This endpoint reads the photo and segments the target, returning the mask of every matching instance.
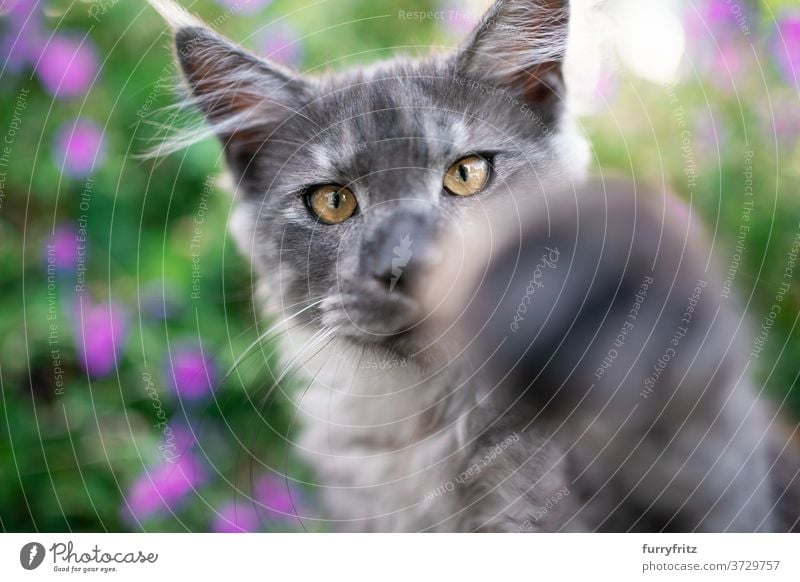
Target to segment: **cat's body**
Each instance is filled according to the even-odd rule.
[[[740,349],[724,342],[737,334],[738,312],[704,304],[702,322],[721,321],[720,326],[694,326],[676,362],[645,399],[638,392],[665,346],[648,343],[648,326],[668,342],[675,321],[659,318],[664,309],[679,310],[705,270],[700,262],[652,262],[662,242],[678,260],[704,245],[658,227],[658,214],[643,213],[647,228],[629,232],[630,219],[605,232],[586,230],[585,249],[578,253],[575,216],[568,206],[529,206],[530,199],[603,200],[603,189],[572,189],[584,176],[588,150],[566,111],[561,67],[566,47],[568,5],[562,0],[499,0],[458,52],[425,60],[399,60],[353,71],[308,79],[240,50],[164,0],[151,0],[174,26],[178,58],[195,102],[220,138],[237,185],[231,230],[278,324],[287,367],[308,386],[297,393],[298,452],[316,471],[324,519],[336,531],[534,531],[672,529],[756,531],[791,528],[794,509],[780,522],[775,516],[769,450],[775,431],[747,375],[714,374],[735,370]],[[525,328],[513,298],[506,316],[476,327],[485,313],[462,296],[506,298],[509,289],[527,297],[525,276],[539,261],[543,233],[576,261],[611,242],[599,291],[587,292],[594,312],[578,301],[562,305],[556,317]],[[497,270],[486,292],[472,280],[442,302],[463,307],[471,347],[425,323],[432,311],[418,293],[441,272],[444,233],[457,231],[477,240],[481,217],[494,208],[520,213],[520,221],[498,226],[507,244],[527,246],[509,271],[503,257],[489,260],[472,252],[469,269]],[[594,316],[629,303],[643,274],[627,263],[625,248],[636,250],[633,266],[656,265],[663,305],[652,305],[635,333],[648,350],[623,350],[602,382],[584,398],[589,380],[623,322]],[[571,299],[591,286],[598,267],[592,263],[557,270],[554,257],[542,259]],[[553,393],[555,406],[525,395],[542,370],[548,372],[533,393]],[[624,216],[634,198],[620,189],[615,208]],[[555,210],[555,230],[530,218]],[[510,320],[518,325],[510,342],[496,342]],[[549,340],[528,353],[549,320]],[[541,298],[535,301],[546,312],[560,297]],[[520,357],[494,367],[490,363],[520,350]],[[591,222],[609,209],[591,207],[587,210]],[[590,333],[572,335],[575,320]],[[700,353],[701,367],[688,356]]]

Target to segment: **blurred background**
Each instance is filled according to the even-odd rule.
[[[143,2],[111,0],[0,0],[0,505],[0,531],[325,531],[325,522],[294,517],[316,515],[310,475],[290,455],[294,415],[285,395],[292,385],[274,385],[276,355],[271,344],[252,346],[270,323],[257,321],[250,270],[223,235],[231,206],[222,184],[220,149],[213,138],[158,160],[143,158],[171,124],[198,121],[174,110],[176,74],[163,21]],[[593,145],[595,171],[615,172],[673,188],[704,220],[722,259],[727,286],[742,299],[754,324],[753,343],[758,380],[790,420],[800,418],[800,332],[797,328],[800,300],[800,98],[800,9],[795,0],[612,0],[601,2],[576,0],[568,67],[572,106]],[[182,4],[252,51],[309,73],[373,61],[400,52],[416,54],[455,46],[474,24],[488,1],[374,0],[185,0]]]

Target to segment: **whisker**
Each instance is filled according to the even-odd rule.
[[[302,366],[301,358],[302,352],[311,347],[312,341],[316,345],[316,340],[322,337],[321,333],[334,330],[321,329],[305,342],[300,351],[285,365],[278,378],[274,379],[271,385],[259,402],[257,409],[261,411],[278,386],[280,382],[288,376],[298,371]],[[259,413],[259,416],[263,419],[263,415]]]
[[[267,339],[269,335],[292,319],[322,303],[325,299],[320,299],[288,317],[273,325],[257,338],[251,344],[234,362],[229,370],[222,379],[222,382],[226,381],[237,368],[248,356],[252,354],[259,345]],[[269,339],[275,339],[274,337]]]

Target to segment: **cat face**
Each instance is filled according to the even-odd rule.
[[[448,229],[468,230],[473,214],[525,185],[543,188],[581,174],[585,159],[580,138],[572,134],[564,113],[561,67],[566,41],[567,9],[564,2],[537,0],[509,0],[497,2],[458,53],[418,61],[398,60],[317,78],[305,78],[248,54],[208,30],[189,22],[175,28],[179,60],[196,102],[224,144],[228,163],[237,183],[236,204],[231,230],[241,249],[257,270],[270,303],[286,316],[308,307],[298,318],[336,328],[336,334],[357,343],[385,347],[405,354],[419,348],[414,330],[421,318],[412,290],[424,284],[426,274],[442,260],[441,234]]]

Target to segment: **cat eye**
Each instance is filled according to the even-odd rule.
[[[450,194],[463,197],[474,195],[483,189],[487,182],[490,174],[490,167],[489,162],[482,157],[476,155],[472,155],[461,159],[452,165],[447,171],[444,176],[443,183],[445,188]]]
[[[338,224],[350,218],[355,212],[357,208],[357,202],[355,196],[349,189],[333,185],[324,185],[314,188],[307,196],[307,203],[312,212],[325,224]]]

